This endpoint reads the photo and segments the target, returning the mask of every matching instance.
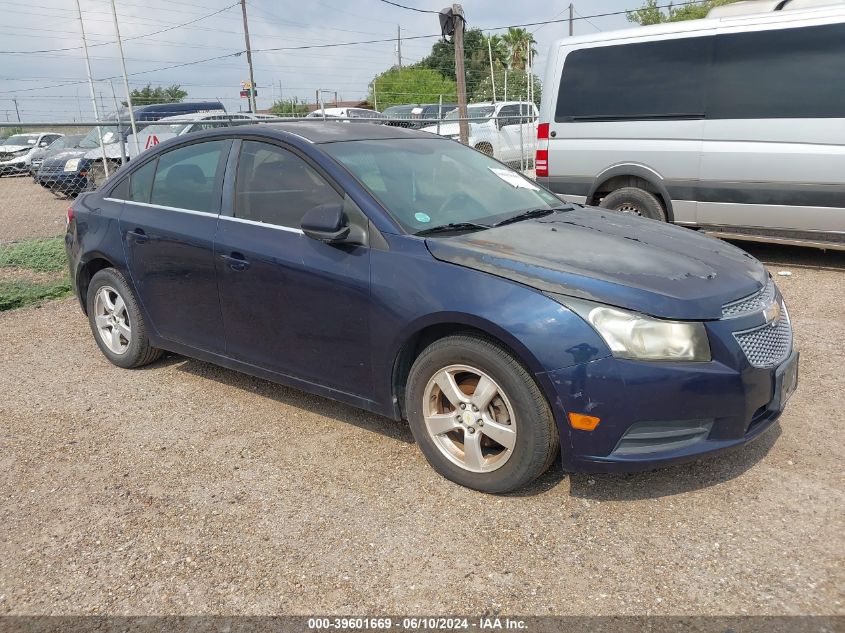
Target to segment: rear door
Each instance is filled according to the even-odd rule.
[[[247,139],[241,145],[234,179],[233,195],[220,220],[215,247],[228,356],[270,370],[354,394],[368,394],[371,388],[369,332],[369,249],[364,246],[335,246],[307,238],[299,228],[306,211],[321,204],[344,202],[344,198],[314,165],[293,148]]]
[[[161,154],[130,174],[129,193],[119,221],[131,277],[152,324],[162,337],[199,349],[223,353],[224,332],[218,293],[213,251],[213,241],[220,209],[222,181],[231,140],[213,140],[184,145]]]

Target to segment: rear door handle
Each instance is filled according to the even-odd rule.
[[[137,243],[146,243],[150,239],[143,230],[139,228],[127,232],[127,237],[131,238]]]
[[[221,254],[220,256],[228,265],[232,270],[239,271],[247,270],[250,266],[250,262],[246,260],[242,254],[238,253],[233,253],[230,255]]]

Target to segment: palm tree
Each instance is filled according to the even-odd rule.
[[[507,32],[501,38],[508,50],[508,65],[511,70],[524,70],[526,65],[527,56],[529,45],[530,47],[532,60],[536,57],[537,53],[535,46],[536,42],[532,33],[523,28],[518,28],[510,27]]]

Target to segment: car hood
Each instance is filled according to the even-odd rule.
[[[5,153],[11,153],[23,150],[24,149],[35,149],[35,146],[29,145],[0,145],[0,152]]]
[[[552,215],[458,236],[426,239],[427,248],[436,259],[489,273],[525,284],[545,292],[557,293],[625,308],[657,317],[684,320],[721,319],[723,305],[751,294],[763,287],[769,275],[759,261],[734,246],[687,229],[639,217],[608,213],[603,210],[585,208],[559,212]]]

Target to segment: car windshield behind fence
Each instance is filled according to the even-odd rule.
[[[2,141],[1,140],[2,144],[7,145],[25,146],[26,145],[33,145],[37,142],[38,135],[30,135],[22,134],[20,135],[14,135]]]
[[[324,149],[350,171],[380,202],[406,230],[413,233],[450,223],[467,223],[492,224],[528,210],[557,208],[563,205],[558,198],[521,174],[482,154],[457,143],[433,138],[429,139],[398,139],[342,142],[326,144]]]
[[[467,108],[467,117],[470,119],[483,119],[491,117],[495,110],[495,106],[483,106],[473,107],[471,106]],[[458,108],[445,115],[444,119],[449,120],[458,120],[460,116]]]
[[[115,126],[101,126],[92,128],[77,146],[84,149],[91,149],[99,147],[100,142],[99,129],[102,134],[102,140],[103,144],[115,143],[119,140],[118,135],[119,129]]]

